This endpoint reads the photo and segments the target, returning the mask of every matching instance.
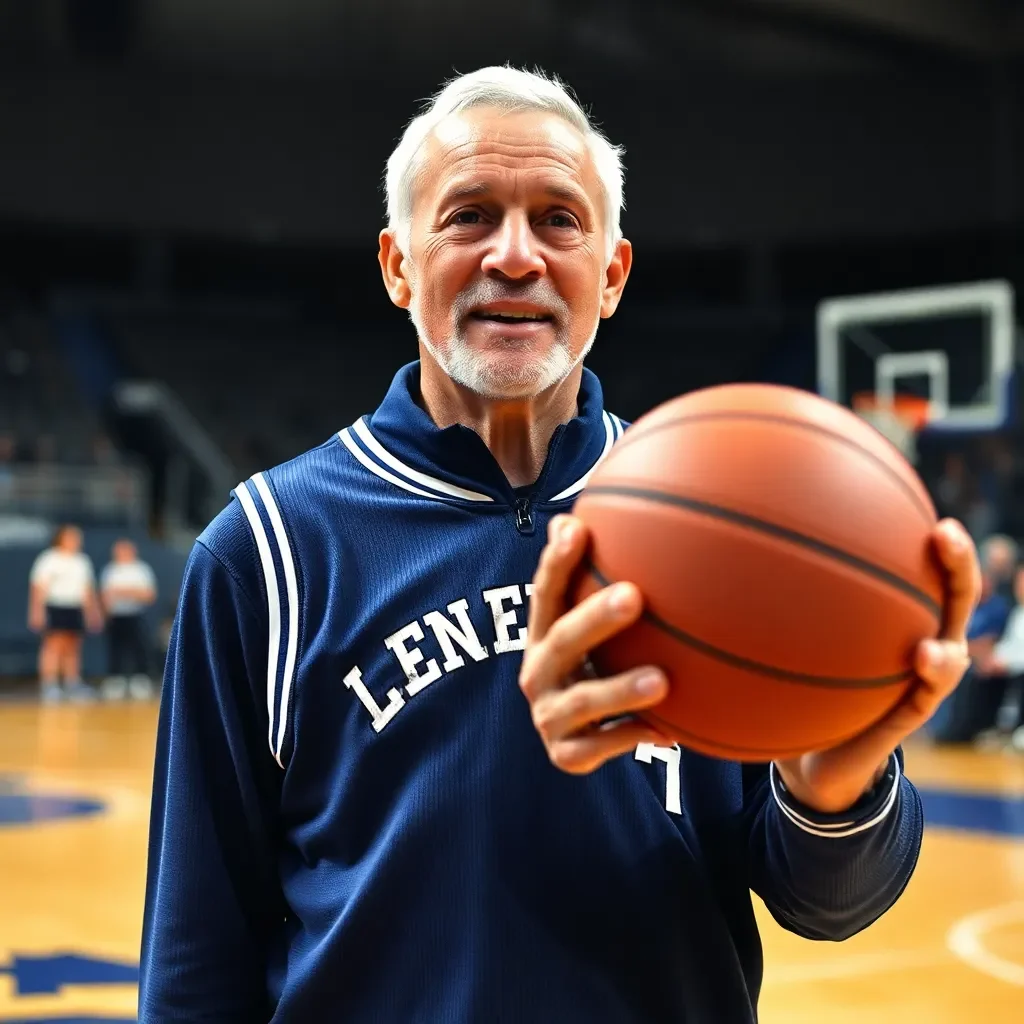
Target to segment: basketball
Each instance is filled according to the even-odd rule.
[[[602,677],[652,663],[664,669],[671,685],[663,702],[640,715],[682,745],[705,754],[746,762],[765,762],[832,747],[866,729],[897,705],[912,683],[914,650],[921,640],[938,635],[943,615],[944,581],[929,537],[938,519],[931,498],[913,468],[893,445],[854,413],[816,395],[786,386],[740,384],[707,388],[664,403],[634,423],[592,475],[573,511],[590,528],[590,549],[572,590],[575,602],[618,580],[638,585],[646,603],[642,619],[592,653],[592,661]]]

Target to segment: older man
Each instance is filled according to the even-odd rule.
[[[656,664],[608,681],[576,678],[590,646],[640,614],[641,595],[623,583],[567,611],[564,588],[586,540],[571,504],[624,427],[603,405],[600,383],[581,366],[602,317],[613,315],[630,271],[632,247],[620,234],[621,158],[558,83],[507,68],[487,68],[451,82],[407,129],[388,166],[389,227],[380,235],[380,264],[390,297],[416,324],[420,360],[401,369],[380,406],[310,453],[245,482],[200,539],[189,562],[171,648],[159,731],[142,964],[140,1021],[480,1023],[754,1021],[762,959],[749,890],[758,891],[781,924],[806,937],[839,940],[868,925],[896,901],[916,863],[922,826],[918,795],[903,775],[898,745],[955,685],[965,667],[964,628],[977,588],[974,548],[957,524],[943,524],[935,544],[951,575],[947,638],[919,650],[920,683],[888,719],[843,747],[774,766],[743,767],[682,752],[629,714],[662,699],[667,682]]]

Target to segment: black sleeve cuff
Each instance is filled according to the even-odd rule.
[[[768,769],[773,798],[785,817],[796,827],[810,834],[825,838],[845,838],[875,827],[889,815],[897,804],[900,786],[901,762],[898,752],[893,752],[885,774],[873,788],[862,796],[854,806],[838,814],[824,814],[807,807],[795,799],[787,790],[773,763]]]

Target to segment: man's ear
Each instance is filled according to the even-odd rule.
[[[392,229],[384,229],[379,236],[379,248],[378,259],[386,289],[393,304],[402,309],[408,309],[411,302],[411,289],[406,272],[406,256],[399,248],[396,232]]]
[[[620,239],[616,244],[612,257],[606,270],[604,286],[602,290],[600,315],[604,318],[611,317],[616,310],[620,300],[632,266],[632,245],[627,239]]]

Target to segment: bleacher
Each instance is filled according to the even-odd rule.
[[[79,464],[92,461],[102,434],[97,416],[85,403],[68,365],[59,349],[47,319],[42,313],[25,308],[17,308],[0,315],[0,435],[14,437],[18,455],[33,462],[52,462],[58,459],[65,463]]]
[[[414,343],[399,321],[397,338],[363,340],[343,333],[336,325],[308,322],[299,317],[240,311],[217,315],[181,311],[168,313],[120,312],[110,319],[111,339],[124,378],[162,381],[184,403],[238,471],[240,477],[285,460],[321,442],[362,413],[371,410],[394,363],[391,352],[399,353],[404,342],[406,358],[414,358]]]
[[[0,678],[4,683],[34,677],[39,641],[27,627],[28,577],[34,559],[49,544],[56,525],[68,521],[84,527],[85,547],[98,573],[109,559],[111,546],[118,537],[130,537],[157,574],[162,598],[150,613],[154,637],[174,609],[184,563],[183,553],[149,536],[149,477],[146,468],[126,460],[106,434],[99,409],[88,400],[61,345],[58,332],[47,314],[24,305],[0,314],[0,579],[6,584],[0,588]],[[84,652],[86,674],[101,674],[105,661],[102,638],[89,637]]]

